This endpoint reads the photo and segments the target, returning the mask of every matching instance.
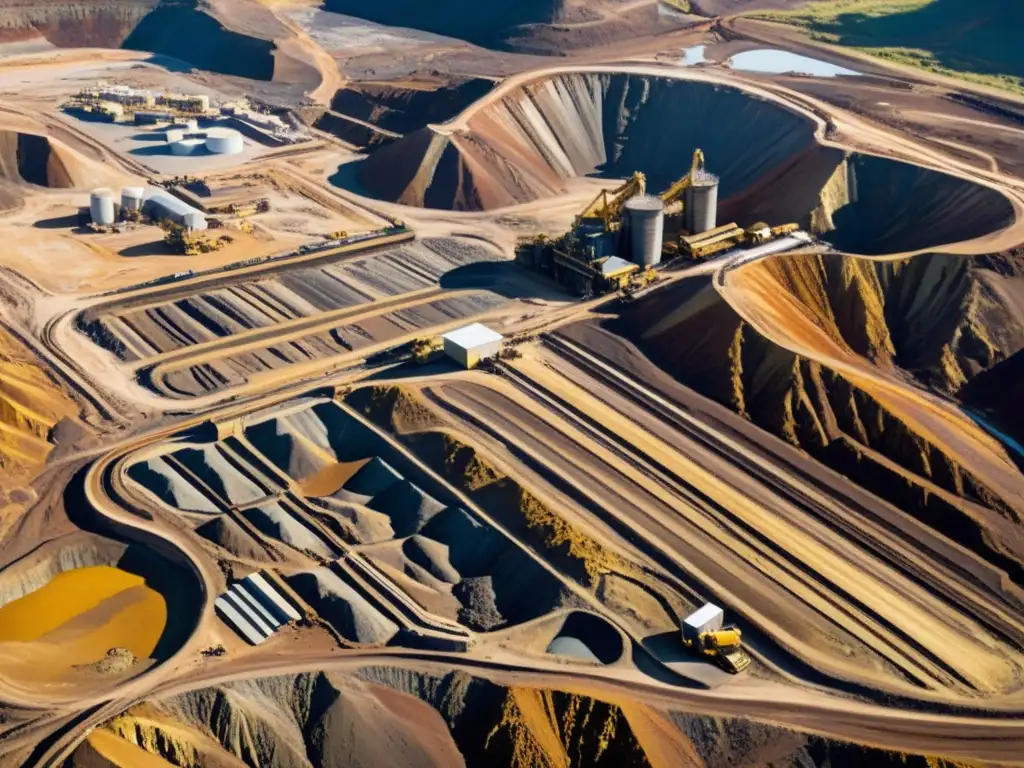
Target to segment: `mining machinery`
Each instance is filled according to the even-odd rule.
[[[705,161],[704,154],[700,148],[695,149],[692,159],[691,167],[687,174],[680,178],[660,195],[662,201],[666,207],[678,201],[680,201],[687,188],[691,186],[698,173],[705,171]]]
[[[682,640],[684,645],[714,659],[722,668],[735,675],[750,665],[750,659],[742,647],[742,631],[734,626],[723,626],[724,610],[711,603],[707,603],[698,610],[686,617],[682,623]]]
[[[617,231],[621,223],[622,207],[628,199],[636,195],[643,195],[646,191],[646,176],[638,170],[620,186],[612,190],[603,189],[575,220],[574,230],[598,220],[602,221],[605,232]]]
[[[726,671],[733,674],[737,674],[747,668],[751,661],[749,656],[742,648],[742,634],[740,629],[732,626],[701,633],[690,646],[713,659]]]

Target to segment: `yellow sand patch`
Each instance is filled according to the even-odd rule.
[[[161,757],[151,753],[137,745],[129,742],[106,730],[96,729],[88,736],[88,743],[103,757],[119,768],[167,768],[173,765]]]
[[[307,497],[327,496],[336,492],[364,465],[368,462],[368,458],[350,462],[337,462],[324,467],[314,474],[304,479],[299,485],[300,491]]]
[[[26,641],[35,640],[56,629],[73,618],[93,608],[119,592],[144,584],[144,580],[138,576],[110,566],[95,566],[66,571],[57,575],[46,586],[0,608],[0,641]]]
[[[138,659],[150,658],[166,625],[167,609],[163,596],[148,587],[140,577],[108,566],[98,566],[69,571],[58,575],[46,586],[0,609],[0,666],[9,677],[44,681],[65,678],[72,668],[100,661],[111,648],[126,648]]]

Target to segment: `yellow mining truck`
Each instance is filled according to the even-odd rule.
[[[734,626],[723,626],[724,613],[722,609],[711,603],[707,603],[702,608],[686,617],[682,623],[682,638],[685,645],[703,654],[714,658],[719,665],[728,672],[736,674],[747,668],[751,660],[742,647],[742,632]]]

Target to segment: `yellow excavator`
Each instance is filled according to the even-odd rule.
[[[723,626],[724,611],[713,603],[707,603],[697,611],[685,618],[682,623],[682,637],[684,645],[715,659],[720,666],[728,672],[736,674],[747,668],[752,660],[742,648],[742,631],[734,626]]]
[[[637,171],[619,187],[612,190],[602,190],[577,218],[574,228],[578,228],[581,223],[587,220],[599,219],[603,220],[605,232],[613,231],[619,226],[622,207],[628,199],[636,195],[643,195],[646,191],[646,178],[644,173]]]

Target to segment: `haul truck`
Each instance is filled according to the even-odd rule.
[[[741,631],[733,626],[724,626],[724,611],[713,603],[708,603],[682,621],[682,637],[684,645],[714,658],[722,668],[735,675],[750,665],[750,658],[741,647]]]

